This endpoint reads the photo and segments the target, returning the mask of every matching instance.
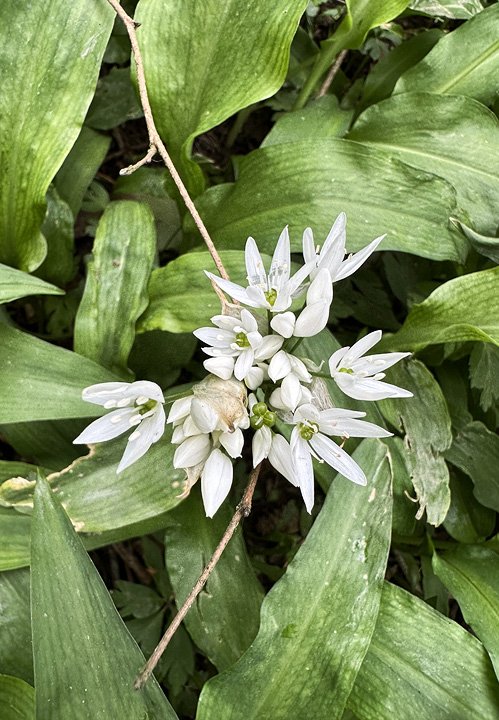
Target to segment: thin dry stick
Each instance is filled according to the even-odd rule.
[[[339,70],[348,51],[347,49],[343,49],[338,55],[335,61],[331,67],[317,95],[317,98],[323,97],[328,91],[338,71]]]
[[[261,467],[261,462],[251,472],[247,486],[240,502],[216,549],[189,595],[169,626],[141,672],[137,677],[134,684],[135,689],[141,689],[150,677],[165,650],[188,611],[203,588],[242,519],[250,514],[254,491]]]
[[[130,175],[137,169],[152,160],[157,151],[171,174],[173,180],[205,243],[221,276],[226,279],[230,279],[227,272],[212,240],[173,162],[164,145],[156,128],[148,95],[142,57],[137,38],[136,30],[139,25],[126,12],[117,0],[107,0],[124,23],[128,33],[136,66],[139,95],[147,127],[150,147],[148,152],[144,158],[136,163],[120,171],[120,175]],[[227,301],[219,289],[214,286],[224,308]]]

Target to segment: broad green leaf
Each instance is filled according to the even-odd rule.
[[[473,493],[473,483],[463,475],[453,472],[450,477],[451,502],[444,523],[445,529],[457,542],[471,544],[483,541],[493,533],[496,519],[495,512],[479,503]]]
[[[70,207],[74,217],[76,217],[81,207],[84,195],[106,155],[112,138],[100,133],[96,132],[90,128],[83,126],[76,141],[57,174],[54,181],[58,194]]]
[[[345,110],[340,107],[339,102],[335,95],[326,95],[310,103],[303,109],[283,114],[277,121],[260,146],[263,147],[308,139],[312,136],[316,138],[335,137],[341,137],[345,135],[349,128],[354,111]]]
[[[471,219],[473,226],[485,233],[494,233],[497,227],[499,212],[499,122],[496,116],[484,106],[471,98],[456,96],[442,96],[419,92],[409,92],[397,95],[366,110],[358,119],[348,138],[386,151],[394,157],[408,164],[442,177],[456,187],[458,205]]]
[[[136,336],[129,359],[129,365],[136,377],[145,380],[150,380],[157,383],[163,388],[168,388],[177,381],[182,371],[190,362],[197,346],[197,339],[190,333],[175,334],[159,330],[143,333]]]
[[[256,578],[245,547],[240,529],[231,540],[202,592],[183,622],[196,645],[220,671],[235,663],[256,637],[260,620],[260,607],[264,593]],[[200,493],[192,491],[190,497],[169,514],[165,532],[166,566],[175,594],[176,603],[180,607],[191,590],[217,546],[232,516],[232,510],[226,502],[212,519],[205,516]]]
[[[497,76],[499,72],[499,5],[495,4],[488,8],[463,24],[440,41],[426,57],[402,76],[395,87],[394,93],[425,91],[440,94],[467,95],[488,104],[494,100],[497,92]]]
[[[6,675],[0,675],[0,706],[2,709],[2,716],[3,720],[34,720],[35,716],[35,692],[32,686],[17,677]]]
[[[499,512],[499,478],[496,470],[499,466],[499,437],[494,433],[490,432],[482,422],[474,421],[465,426],[456,436],[450,449],[446,451],[445,456],[449,462],[471,477],[474,484],[474,494],[481,504]]]
[[[400,76],[424,57],[435,45],[444,34],[438,29],[430,29],[413,36],[391,50],[376,63],[366,79],[363,89],[359,109],[361,110],[390,96],[395,85]]]
[[[37,719],[42,720],[48,717],[84,719],[92,720],[118,718],[133,720],[177,718],[154,678],[139,693],[133,689],[134,679],[144,662],[144,657],[119,616],[104,584],[77,536],[68,518],[44,479],[40,477],[36,488],[32,535],[32,578],[31,582],[32,616]]]
[[[485,412],[495,405],[499,400],[499,349],[497,346],[488,344],[476,344],[470,356],[469,369],[470,381],[471,387],[480,390],[480,406]]]
[[[152,214],[147,206],[133,201],[118,201],[108,205],[98,225],[93,250],[93,259],[89,261],[84,294],[75,320],[74,341],[75,351],[102,365],[120,376],[129,377],[130,373],[127,366],[128,357],[135,338],[135,323],[148,304],[147,286],[156,250],[154,222]]]
[[[19,456],[27,458],[35,464],[50,470],[57,470],[62,466],[67,466],[81,455],[81,446],[73,445],[73,439],[83,431],[89,421],[85,419],[72,419],[36,421],[5,424],[0,425],[0,432],[7,443],[12,446]]]
[[[101,414],[102,410],[99,406],[85,402],[80,398],[83,388],[96,383],[116,380],[112,373],[88,359],[57,346],[48,343],[6,325],[0,324],[0,366],[2,370],[2,381],[0,385],[0,423],[13,423],[38,420],[85,417],[94,417]]]
[[[322,76],[333,62],[336,55],[344,49],[356,49],[362,46],[367,35],[370,30],[391,20],[403,12],[409,3],[409,0],[346,0],[346,14],[332,36],[321,43],[321,51],[310,74],[301,91],[296,107],[301,108],[305,103],[311,92]]]
[[[197,204],[218,248],[242,248],[248,235],[254,236],[261,250],[271,253],[284,226],[289,225],[293,250],[301,250],[302,231],[308,226],[312,227],[317,243],[322,244],[337,215],[344,210],[348,218],[347,246],[349,251],[359,250],[377,236],[388,233],[382,245],[383,250],[400,250],[436,260],[463,258],[466,240],[448,228],[448,218],[455,213],[455,191],[446,181],[391,159],[387,153],[348,140],[331,138],[276,145],[255,151],[240,160],[238,178],[235,183],[214,187],[202,195]]]
[[[367,471],[368,487],[361,488],[340,477],[334,481],[321,511],[305,541],[290,564],[285,575],[275,584],[262,605],[260,630],[255,641],[235,666],[207,683],[202,692],[197,716],[198,720],[210,720],[266,718],[299,720],[312,717],[333,719],[341,718],[353,684],[369,646],[378,611],[389,544],[391,520],[391,479],[384,446],[378,441],[361,444],[354,456]]]
[[[6,303],[27,296],[40,294],[59,295],[64,294],[63,290],[36,277],[6,265],[0,264],[0,303]]]
[[[126,440],[118,439],[91,447],[89,454],[76,460],[67,468],[48,475],[48,480],[64,506],[78,532],[97,533],[116,529],[160,515],[174,507],[180,502],[181,483],[185,474],[183,470],[174,470],[171,465],[174,449],[171,443],[171,430],[167,429],[163,438],[152,446],[145,456],[117,476],[116,469],[123,453]],[[17,477],[6,481],[0,487],[1,504],[22,508],[31,508],[35,481]]]
[[[457,720],[495,720],[499,703],[499,691],[490,660],[480,642],[456,623],[448,619],[414,596],[395,586],[385,583],[377,623],[370,646],[347,704],[360,720]]]
[[[484,9],[481,0],[412,0],[409,6],[413,10],[433,16],[455,19],[468,19],[479,13]]]
[[[59,195],[55,187],[51,185],[46,195],[47,211],[41,229],[47,243],[47,253],[41,265],[37,268],[36,272],[41,278],[59,285],[65,285],[73,278],[76,268],[74,256],[74,220],[72,212],[69,206]]]
[[[499,345],[499,267],[491,269],[460,276],[445,283],[432,292],[424,302],[413,306],[402,327],[396,334],[384,338],[382,347],[388,349],[419,350],[429,345],[448,342],[481,341]]]
[[[45,195],[50,183],[76,139],[95,88],[102,58],[114,21],[114,12],[107,3],[96,2],[89,11],[88,0],[76,0],[69,4],[64,0],[54,0],[49,3],[26,4],[15,0],[4,0],[1,11],[3,25],[9,28],[0,49],[0,69],[3,101],[0,125],[0,154],[2,169],[0,185],[0,261],[27,271],[33,270],[41,264],[47,252],[46,241],[40,231],[45,212]],[[30,51],[20,59],[19,37]]]
[[[433,558],[433,566],[437,574],[460,605],[465,621],[470,625],[489,653],[497,674],[499,677],[499,556],[491,550],[477,545],[471,546],[458,546],[455,550],[442,554],[434,553]]]
[[[85,121],[88,126],[97,130],[110,130],[129,120],[136,119],[144,115],[136,93],[131,81],[129,68],[121,68],[113,67],[110,72],[99,80],[94,97],[91,104]]]
[[[486,236],[477,232],[462,222],[456,219],[452,219],[452,221],[463,233],[475,250],[482,255],[492,260],[497,264],[499,263],[499,238]]]
[[[138,323],[138,332],[161,329],[174,333],[190,332],[204,325],[209,325],[212,316],[220,313],[220,302],[212,287],[211,283],[205,274],[205,270],[214,272],[213,260],[207,251],[185,254],[167,264],[165,267],[157,269],[152,272],[148,290],[149,296],[149,305]],[[246,271],[243,252],[229,250],[221,253],[221,259],[233,282],[246,284]],[[263,259],[269,268],[270,258],[264,255]]]
[[[418,520],[426,510],[428,523],[438,527],[444,520],[450,504],[449,475],[443,454],[452,444],[451,422],[446,403],[440,387],[430,372],[421,362],[415,360],[400,363],[390,369],[388,379],[390,383],[403,387],[413,392],[414,398],[382,400],[378,405],[388,421],[399,430],[405,432],[405,439],[407,458],[411,471],[412,480],[420,507],[416,516]]]
[[[33,685],[33,669],[30,610],[30,574],[27,568],[0,573],[0,632],[2,640],[0,644],[0,673],[8,675],[14,675]]]
[[[284,81],[289,60],[289,48],[300,18],[307,5],[306,0],[276,0],[272,3],[259,0],[242,3],[237,0],[207,0],[203,3],[178,0],[166,3],[161,0],[141,0],[136,7],[135,20],[142,24],[138,33],[152,108],[158,129],[195,195],[204,188],[200,170],[188,161],[195,136],[207,131],[248,105],[273,95]]]

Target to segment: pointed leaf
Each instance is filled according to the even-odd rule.
[[[321,511],[304,543],[282,577],[263,601],[259,634],[250,648],[234,667],[209,681],[202,691],[197,720],[266,718],[299,720],[312,717],[341,718],[355,678],[369,645],[377,615],[390,538],[391,514],[391,479],[384,446],[376,440],[363,443],[354,455],[367,474],[369,486],[362,488],[340,477],[334,481]]]
[[[35,693],[33,688],[27,683],[17,677],[5,675],[0,675],[0,706],[2,709],[2,716],[3,720],[34,720],[35,716]]]
[[[118,201],[108,205],[98,224],[93,250],[93,258],[88,264],[84,294],[75,319],[74,344],[75,351],[91,359],[115,373],[128,379],[131,374],[126,364],[135,338],[135,323],[148,304],[147,287],[156,249],[154,221],[152,213],[146,205],[132,201]]]
[[[139,693],[133,689],[134,678],[144,663],[144,657],[128,632],[115,607],[104,584],[73,529],[71,523],[45,481],[41,477],[37,484],[32,534],[32,616],[37,718],[58,717],[93,720],[119,718],[133,720],[177,718],[154,678]]]
[[[0,673],[15,675],[33,685],[33,669],[30,610],[30,573],[26,568],[9,572],[0,572],[0,606],[2,610],[0,614],[0,633],[2,640],[0,644]]]
[[[19,298],[31,295],[45,294],[52,295],[63,295],[64,291],[53,285],[46,282],[35,276],[30,275],[6,265],[0,264],[0,304],[10,302]]]
[[[63,0],[55,0],[49,3],[20,3],[16,0],[6,0],[2,4],[2,21],[9,29],[0,48],[0,69],[3,101],[0,122],[2,169],[0,180],[0,261],[28,271],[38,268],[47,253],[46,242],[40,231],[45,212],[45,195],[51,181],[77,137],[95,88],[102,58],[114,21],[114,13],[107,3],[94,3],[90,11],[87,0],[76,0],[69,4]],[[30,51],[19,57],[19,37]]]
[[[255,638],[260,623],[260,608],[263,592],[251,565],[241,533],[239,530],[231,540],[195,604],[190,610],[184,622],[194,642],[220,671],[235,663]],[[176,602],[179,607],[188,595],[217,546],[231,518],[232,510],[225,502],[212,520],[206,517],[199,492],[192,491],[190,497],[169,514],[165,532],[166,566],[175,594]]]

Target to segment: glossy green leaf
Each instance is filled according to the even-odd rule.
[[[438,29],[428,29],[406,40],[391,50],[376,63],[367,77],[364,85],[359,109],[363,109],[390,96],[395,85],[400,76],[410,68],[425,57],[443,35],[442,31]]]
[[[461,474],[451,472],[450,479],[451,501],[444,523],[445,530],[458,542],[470,544],[483,541],[493,533],[496,519],[495,512],[479,503],[473,493],[473,482]]]
[[[49,482],[63,504],[78,532],[95,533],[117,529],[164,513],[178,504],[182,481],[185,474],[183,470],[174,470],[171,465],[174,449],[171,443],[171,430],[167,429],[163,438],[152,446],[145,456],[117,476],[116,469],[123,453],[126,440],[120,439],[93,446],[88,455],[80,458],[62,471],[48,475]],[[1,504],[22,508],[31,508],[35,481],[18,477],[5,481],[0,487]]]
[[[80,720],[122,718],[133,720],[177,718],[175,713],[153,677],[141,692],[134,691],[133,682],[145,659],[119,616],[104,584],[73,529],[71,523],[45,481],[41,477],[37,483],[32,533],[32,617],[37,719],[44,720],[47,716]]]
[[[33,669],[30,606],[30,574],[28,569],[21,569],[8,572],[0,572],[0,632],[2,640],[0,644],[0,673],[8,675],[14,675],[33,685]],[[2,523],[0,518],[0,528]]]
[[[0,125],[2,171],[0,185],[0,261],[30,271],[39,266],[47,253],[46,241],[40,231],[45,212],[45,195],[51,181],[76,139],[95,88],[102,58],[114,21],[114,12],[108,4],[99,2],[89,11],[88,0],[76,0],[69,5],[65,0],[55,0],[47,4],[27,4],[12,0],[6,0],[2,5],[3,22],[9,29],[0,48],[0,73],[2,77],[3,104]],[[19,58],[19,37],[30,51]]]
[[[477,341],[488,342],[499,346],[499,267],[465,275],[450,280],[434,290],[424,302],[413,306],[401,329],[394,335],[386,337],[383,342],[383,348],[390,349],[419,350],[429,345],[450,342]]]
[[[6,325],[0,324],[0,366],[2,370],[2,383],[0,383],[0,423],[13,423],[26,421],[83,417],[94,417],[101,414],[102,409],[98,406],[82,401],[81,396],[82,389],[94,383],[110,381],[118,379],[108,371],[92,361],[77,354],[43,341]]]
[[[444,178],[456,188],[459,208],[467,213],[474,227],[482,232],[492,234],[497,228],[499,212],[499,122],[496,116],[484,106],[471,98],[456,96],[442,96],[419,92],[409,92],[397,95],[368,109],[360,116],[348,138],[386,151],[392,156],[406,163]]]
[[[428,15],[446,18],[457,19],[468,19],[479,13],[484,9],[481,0],[412,0],[409,7],[414,10]]]
[[[99,80],[94,97],[91,104],[85,121],[88,126],[97,130],[110,130],[123,123],[144,116],[136,92],[131,81],[129,68],[121,68],[113,67],[110,72]]]
[[[446,181],[391,159],[388,153],[342,139],[329,138],[276,145],[257,150],[240,160],[237,182],[212,188],[199,199],[197,205],[218,248],[242,248],[248,235],[252,235],[264,252],[272,252],[279,235],[285,225],[289,225],[293,250],[301,250],[302,231],[308,226],[312,226],[317,243],[322,244],[338,212],[345,211],[348,217],[347,246],[350,251],[361,249],[377,236],[388,233],[381,248],[403,251],[435,259],[460,259],[466,251],[466,240],[448,227],[448,218],[456,213],[454,189]]]
[[[57,295],[65,294],[63,290],[36,277],[28,274],[6,265],[0,264],[0,303],[6,303],[26,296],[42,294]]]
[[[47,211],[42,226],[42,231],[47,243],[47,253],[43,262],[36,271],[39,276],[48,281],[60,285],[65,285],[73,278],[76,268],[74,256],[74,220],[72,212],[69,206],[59,195],[55,187],[51,185],[46,195]]]
[[[441,554],[433,554],[433,566],[437,574],[460,605],[465,621],[470,625],[489,653],[497,674],[499,677],[499,556],[491,550],[477,545],[459,546],[454,550]]]
[[[450,449],[446,451],[445,455],[448,461],[470,476],[474,484],[474,496],[486,507],[491,508],[499,512],[499,478],[496,470],[499,466],[499,437],[488,429],[482,422],[474,421],[465,426],[457,435]]]
[[[135,19],[142,24],[139,35],[152,108],[158,129],[195,194],[202,190],[203,182],[200,170],[188,162],[194,137],[216,126],[242,108],[275,94],[284,81],[289,59],[289,48],[300,18],[307,5],[306,0],[276,0],[272,3],[259,0],[242,3],[237,0],[208,0],[201,4],[192,0],[165,3],[161,0],[141,0],[137,5]]]
[[[462,222],[454,218],[453,221],[460,229],[476,251],[482,255],[494,261],[496,264],[499,263],[499,238],[486,236],[477,232]]]
[[[312,136],[316,138],[343,137],[348,130],[353,116],[353,111],[345,110],[341,108],[338,100],[335,95],[326,95],[315,100],[300,110],[283,114],[277,121],[259,147],[268,147],[273,145],[309,139]]]
[[[281,578],[266,597],[262,606],[260,630],[255,641],[235,666],[206,683],[200,699],[197,720],[252,718],[295,719],[315,717],[341,718],[356,675],[368,649],[377,616],[389,544],[391,520],[391,479],[384,446],[374,441],[362,444],[354,455],[367,472],[368,486],[362,489],[339,476],[334,482],[321,511],[305,541]]]
[[[211,284],[204,271],[215,272],[212,258],[207,251],[185,254],[167,264],[165,267],[157,269],[152,272],[148,290],[149,296],[149,305],[138,323],[138,332],[152,330],[164,330],[174,333],[190,332],[204,325],[209,325],[212,316],[220,313],[220,302]],[[229,251],[221,252],[222,261],[233,282],[246,283],[246,271],[243,251]],[[270,258],[264,255],[263,260],[270,268]]]
[[[32,686],[17,677],[6,675],[0,675],[0,708],[2,708],[2,716],[3,720],[34,720],[35,716],[35,692]]]
[[[451,422],[446,403],[440,387],[430,372],[421,362],[415,360],[401,363],[390,369],[388,379],[391,383],[407,389],[413,392],[413,398],[383,400],[378,405],[388,421],[400,431],[405,432],[405,441],[408,464],[411,469],[412,480],[420,507],[416,516],[419,520],[425,511],[430,524],[437,526],[443,522],[450,504],[449,475],[443,454],[452,444]]]
[[[59,195],[70,207],[74,217],[76,217],[81,207],[84,195],[91,182],[95,176],[106,155],[110,145],[111,138],[90,128],[83,126],[76,141],[57,174],[54,183]]]
[[[235,663],[256,637],[260,620],[260,607],[263,597],[263,591],[256,578],[247,553],[241,531],[238,531],[228,545],[204,589],[186,617],[184,622],[194,642],[217,668],[220,672]],[[192,491],[190,497],[169,514],[165,532],[166,566],[175,593],[176,603],[180,607],[191,590],[217,546],[232,516],[232,510],[226,502],[212,519],[206,517],[199,492]]]
[[[148,304],[147,287],[156,249],[153,215],[147,206],[133,201],[118,201],[108,205],[98,225],[93,250],[93,259],[88,263],[87,276],[84,294],[75,320],[74,339],[75,351],[91,359],[115,373],[125,377],[130,375],[127,365],[128,357],[135,338],[135,323]]]
[[[499,4],[491,6],[462,25],[442,39],[425,58],[401,77],[395,88],[394,93],[426,91],[439,94],[446,93],[454,95],[467,95],[487,104],[493,100],[497,92],[497,76],[499,72]]]
[[[490,661],[480,642],[456,623],[448,619],[414,596],[395,586],[385,583],[376,628],[367,654],[347,704],[360,720],[436,720],[495,720],[499,706],[499,690]]]

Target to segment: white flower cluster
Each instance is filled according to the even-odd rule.
[[[192,395],[173,402],[167,421],[173,424],[174,467],[186,470],[186,493],[200,477],[206,515],[213,516],[229,492],[233,476],[233,460],[241,456],[244,442],[243,429],[253,428],[252,453],[254,468],[265,458],[294,485],[300,488],[307,510],[311,511],[314,501],[313,459],[324,462],[355,483],[365,485],[367,480],[362,469],[343,449],[343,442],[350,437],[385,437],[391,434],[384,429],[361,419],[366,413],[333,406],[319,378],[330,377],[345,395],[355,399],[371,401],[385,398],[410,397],[412,393],[384,381],[384,371],[410,353],[388,353],[365,355],[381,338],[381,331],[371,332],[351,346],[338,349],[328,360],[328,374],[298,352],[302,339],[316,335],[326,326],[333,297],[333,283],[351,275],[375,251],[384,236],[377,238],[362,250],[345,258],[346,218],[343,212],[336,220],[321,249],[315,247],[312,231],[307,227],[303,237],[303,266],[292,275],[289,237],[287,227],[281,233],[267,274],[257,245],[252,237],[246,242],[245,257],[248,286],[244,287],[207,272],[208,277],[239,304],[235,311],[237,316],[217,315],[212,318],[213,327],[204,327],[193,332],[204,344],[203,350],[209,356],[203,363],[209,375],[192,389]],[[74,442],[85,443],[111,439],[134,427],[118,470],[122,470],[143,455],[164,431],[163,395],[159,387],[150,382],[106,383],[86,388],[83,398],[116,410],[93,422]],[[287,425],[291,427],[289,443],[279,430]]]

